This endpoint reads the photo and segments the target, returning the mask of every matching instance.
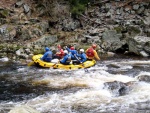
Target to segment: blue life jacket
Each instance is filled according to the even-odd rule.
[[[72,50],[68,48],[66,48],[68,52],[69,51],[71,54],[71,58],[72,60],[76,60],[76,57],[75,57],[77,54],[78,53],[77,50]]]
[[[67,54],[62,58],[64,59],[60,60],[60,63],[65,64],[66,64],[66,63],[71,61],[71,54]]]
[[[81,63],[82,61],[82,63],[85,62],[87,59],[86,54],[84,53],[80,53],[82,54],[77,54],[77,57],[79,57]]]
[[[53,54],[51,50],[50,52],[50,49],[46,47],[45,49],[46,51],[41,59],[42,60],[47,62],[51,62],[52,58],[52,54]]]

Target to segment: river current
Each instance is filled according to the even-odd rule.
[[[100,61],[93,67],[86,69],[67,71],[56,69],[45,69],[34,66],[29,67],[15,62],[8,62],[0,60],[0,113],[8,113],[12,109],[17,106],[26,105],[31,107],[42,113],[150,113],[150,82],[140,81],[138,77],[145,76],[150,76],[150,60],[147,58],[131,57],[117,57],[115,58],[106,58]],[[112,83],[114,82],[118,84],[121,83],[127,84],[125,92],[121,95],[118,88],[111,87],[111,90],[106,83]],[[119,84],[118,87],[122,87]]]

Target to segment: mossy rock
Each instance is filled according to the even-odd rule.
[[[8,17],[9,13],[9,11],[5,9],[4,10],[0,10],[0,14],[1,18],[5,18]]]
[[[129,26],[128,28],[127,26],[127,30],[131,36],[132,35],[140,34],[140,32],[141,32],[139,28],[134,26]]]
[[[35,55],[40,54],[44,54],[44,49],[37,49],[39,50],[34,50],[33,53]]]
[[[76,48],[76,49],[80,49],[81,48],[85,50],[86,50],[92,45],[81,45],[77,47]]]
[[[117,31],[117,33],[121,33],[122,29],[124,28],[120,26],[117,27],[113,27],[115,28],[113,29]]]
[[[5,46],[1,44],[0,46],[0,50],[2,50]]]

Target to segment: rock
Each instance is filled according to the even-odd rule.
[[[133,10],[138,10],[139,8],[139,4],[135,4],[134,6],[133,4]]]
[[[29,8],[28,4],[24,4],[23,6],[25,14],[26,12],[27,14],[30,10],[30,6]]]
[[[57,41],[58,41],[58,39],[56,35],[43,35],[41,38],[33,42],[31,45],[45,46],[52,44]]]
[[[9,58],[5,57],[6,58],[0,58],[0,61],[5,62],[9,61]]]
[[[18,15],[14,15],[10,17],[10,22],[16,24],[18,24],[19,20],[19,16]]]
[[[116,12],[116,14],[120,15],[121,13],[120,14],[120,9],[117,9]]]
[[[144,10],[144,15],[147,16],[149,16],[149,10],[147,9]]]
[[[29,56],[26,54],[22,54],[18,56],[20,57],[18,58],[24,59],[28,59]]]
[[[23,0],[19,0],[21,1],[16,2],[15,6],[16,4],[16,7],[21,7],[23,4],[24,3]]]
[[[131,10],[131,14],[133,14],[134,16],[135,12],[136,11]]]
[[[0,29],[0,34],[4,34],[6,31],[6,26],[1,26]]]
[[[12,29],[9,33],[10,39],[13,40],[16,35],[16,29]]]
[[[73,31],[80,26],[80,23],[78,21],[68,20],[64,20],[63,25],[62,27],[63,31]]]
[[[23,106],[19,106],[14,108],[10,111],[7,113],[40,113],[40,112],[26,105],[21,105]]]
[[[22,48],[16,51],[16,55],[20,56],[23,52],[24,54],[24,50]]]
[[[145,8],[143,7],[142,7],[138,9],[137,12],[138,14],[142,14],[143,13]]]
[[[127,94],[129,90],[129,86],[128,88],[127,84],[117,81],[112,81],[114,82],[108,82],[104,83],[105,88],[109,89],[115,96],[121,96]]]
[[[37,23],[41,21],[40,20],[36,18],[30,18],[29,21],[33,23]]]
[[[141,50],[140,55],[144,57],[148,57],[149,56],[148,53],[144,52],[146,51],[142,51]]]
[[[129,6],[126,6],[124,10],[127,12],[129,12],[131,10],[131,6],[127,5]]]
[[[129,52],[132,52],[138,55],[147,56],[147,53],[149,56],[150,52],[149,54],[149,49],[146,48],[150,48],[149,46],[150,38],[150,37],[138,36],[133,37],[135,38],[129,38],[128,40]],[[144,52],[141,52],[144,50],[144,46],[146,51],[147,50],[148,53]]]
[[[29,55],[31,53],[30,49],[25,49],[25,53]]]
[[[48,28],[49,28],[49,24],[48,21],[43,21],[39,23],[38,23],[36,27],[40,29],[39,30],[43,32],[43,33],[47,32]]]
[[[100,32],[100,30],[98,29],[93,29],[88,31],[90,34],[90,36],[98,36]]]
[[[149,25],[150,25],[150,15],[144,19],[144,24]]]
[[[122,35],[117,33],[115,30],[107,30],[109,31],[105,31],[102,36],[102,42],[101,47],[105,49],[103,50],[107,50],[114,51],[120,48],[120,46],[121,48],[123,44],[124,46],[124,41],[121,41],[121,39]]]
[[[138,80],[140,81],[144,81],[150,83],[150,75],[142,75],[144,74],[137,76]]]
[[[107,56],[110,57],[112,57],[116,54],[112,52],[111,52],[107,52]]]

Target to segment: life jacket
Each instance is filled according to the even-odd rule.
[[[71,59],[71,52],[70,54],[69,52],[67,61],[69,61],[70,63]]]
[[[89,48],[86,53],[87,56],[90,57],[94,57],[94,52],[93,48]]]
[[[64,55],[64,53],[63,49],[59,49],[61,50],[57,52],[59,53],[56,53],[56,56],[59,56],[61,59]]]
[[[52,54],[50,52],[47,54],[47,58],[53,59],[52,58]]]

